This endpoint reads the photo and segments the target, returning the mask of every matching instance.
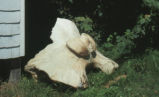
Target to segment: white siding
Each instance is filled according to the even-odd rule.
[[[19,57],[20,56],[19,47],[12,47],[14,48],[9,48],[5,49],[7,48],[1,49],[0,50],[0,58],[3,59],[12,58]]]
[[[20,44],[20,40],[19,42],[20,38],[20,35],[12,35],[14,36],[4,37],[0,37],[0,48],[4,48],[11,47],[19,46]]]
[[[20,25],[18,24],[0,24],[0,36],[14,35],[19,34],[20,34],[20,30],[18,29],[20,29]]]
[[[24,56],[25,54],[25,0],[21,0],[21,5],[20,3],[21,7],[21,12],[20,17],[21,15],[20,29],[21,34],[20,41],[20,56]]]
[[[0,59],[4,59],[13,58],[17,57],[24,56],[25,52],[25,34],[24,16],[25,0],[0,0]]]
[[[20,22],[20,11],[17,11],[13,12],[0,12],[0,23],[16,23]]]
[[[9,11],[20,10],[20,0],[0,0],[0,10],[7,11]]]

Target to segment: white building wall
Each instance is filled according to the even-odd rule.
[[[25,52],[25,34],[24,15],[25,17],[24,10],[25,4],[24,0],[0,0],[0,59],[4,59],[13,58],[24,56]]]

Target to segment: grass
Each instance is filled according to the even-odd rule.
[[[159,76],[158,78],[159,72],[159,51],[155,50],[146,53],[142,56],[137,57],[125,60],[123,63],[120,63],[120,67],[117,71],[110,75],[107,75],[100,71],[91,71],[86,75],[88,75],[89,83],[89,88],[85,89],[74,89],[65,85],[56,83],[51,84],[44,82],[40,81],[36,83],[31,78],[24,76],[22,78],[20,82],[16,84],[7,83],[3,83],[0,87],[0,97],[159,97],[159,86],[158,81],[159,83]],[[107,83],[120,75],[125,75],[128,77],[121,79],[113,84],[108,88],[105,87]]]

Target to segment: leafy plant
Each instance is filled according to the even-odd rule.
[[[95,25],[92,19],[88,17],[74,17],[73,21],[75,22],[77,26],[80,31],[80,33],[86,33],[90,35],[94,38],[96,42],[98,42],[102,39],[100,39],[101,35],[99,33],[95,32]]]
[[[137,0],[123,1],[101,0],[97,1],[87,0],[70,0],[66,1],[58,0],[59,1],[53,0],[51,1],[57,6],[58,16],[70,19],[74,21],[78,27],[81,33],[87,33],[93,37],[97,43],[100,51],[106,56],[115,60],[119,63],[119,69],[111,75],[107,75],[100,71],[93,70],[88,73],[89,84],[89,88],[85,89],[71,89],[62,85],[54,83],[54,85],[44,83],[40,81],[37,83],[27,77],[22,77],[22,80],[17,84],[4,84],[0,86],[0,97],[158,97],[159,93],[159,88],[158,84],[159,80],[158,73],[159,75],[159,51],[156,49],[159,47],[158,42],[159,38],[159,17],[159,0]],[[119,81],[111,85],[110,88],[105,88],[105,84],[116,77],[125,74],[127,78]],[[129,9],[130,4],[127,2],[133,3],[133,9],[131,6]],[[133,19],[133,23],[129,23],[129,19]],[[126,11],[124,6],[130,10]],[[80,8],[82,4],[84,7]],[[140,7],[136,6],[140,4]],[[127,24],[123,24],[127,22],[128,20]]]
[[[115,72],[111,75],[107,75],[104,73],[100,71],[90,71],[88,74],[89,88],[85,89],[70,89],[68,86],[65,90],[63,85],[57,85],[57,86],[49,84],[48,83],[39,81],[40,82],[34,82],[34,80],[27,77],[23,76],[21,81],[20,82],[16,84],[4,83],[4,84],[0,86],[0,97],[143,97],[141,96],[148,97],[158,97],[159,93],[159,87],[157,82],[159,81],[158,75],[159,71],[159,65],[158,67],[159,61],[159,51],[157,50],[147,49],[144,55],[126,60],[124,62],[119,64],[120,68]],[[125,79],[121,79],[115,83],[110,86],[110,88],[106,88],[105,85],[111,80],[112,80],[118,76],[123,75],[123,74],[127,76]],[[57,83],[52,83],[55,84]]]

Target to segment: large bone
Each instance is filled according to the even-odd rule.
[[[48,45],[47,47],[35,56],[35,58],[31,59],[25,67],[25,70],[29,71],[30,73],[33,72],[32,69],[37,69],[41,71],[45,71],[44,72],[49,75],[48,76],[51,80],[58,81],[72,86],[76,88],[79,87],[86,87],[87,85],[87,77],[85,71],[85,67],[88,63],[84,59],[80,58],[79,58],[72,53],[70,53],[70,51],[66,46],[62,45],[59,46],[53,43],[53,44]],[[33,74],[33,76],[35,79],[37,75]]]
[[[68,40],[76,37],[80,37],[80,35],[79,31],[76,26],[72,21],[65,19],[61,18],[57,18],[57,20],[54,27],[53,26],[51,37],[50,35],[51,40],[55,43],[55,42],[62,43],[66,43],[67,40],[68,42]]]
[[[107,74],[111,74],[114,70],[118,68],[118,64],[112,60],[104,56],[98,51],[96,51],[96,56],[97,57],[93,58],[93,62],[96,68],[100,68],[101,70]]]
[[[94,41],[88,34],[82,33],[80,38],[76,38],[78,37],[69,40],[66,42],[66,46],[69,48],[78,55],[80,56],[84,56],[82,57],[87,56],[92,52],[96,50],[96,46]]]
[[[34,58],[29,61],[25,67],[26,71],[32,74],[33,78],[36,79],[39,75],[34,70],[38,69],[37,70],[45,72],[51,80],[60,82],[71,86],[77,88],[81,87],[85,88],[88,86],[87,81],[88,81],[85,70],[87,65],[91,63],[93,63],[96,68],[100,68],[101,70],[107,74],[111,74],[114,70],[114,69],[118,68],[118,64],[111,60],[112,59],[107,58],[100,53],[100,52],[96,50],[96,45],[92,37],[87,34],[83,33],[82,32],[81,36],[76,26],[72,21],[65,19],[58,18],[54,27],[53,28],[52,33],[50,37],[54,43],[49,44],[46,48],[39,52]]]

